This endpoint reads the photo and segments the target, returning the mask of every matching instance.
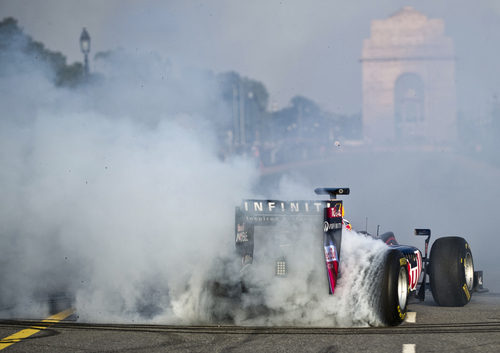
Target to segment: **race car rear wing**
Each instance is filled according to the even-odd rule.
[[[305,218],[314,219],[321,223],[323,216],[325,207],[329,206],[330,202],[315,200],[299,200],[295,201],[265,200],[247,199],[242,201],[241,205],[235,209],[235,241],[237,253],[242,257],[242,264],[252,263],[253,259],[254,245],[254,230],[255,226],[274,226],[286,220],[288,222],[292,221],[297,222]]]
[[[325,207],[330,207],[331,201],[309,200],[283,201],[279,200],[262,200],[248,199],[242,201],[241,206],[236,208],[236,223],[247,223],[257,225],[274,225],[284,218],[297,216],[304,217],[318,217],[322,218]]]
[[[235,243],[237,253],[241,256],[243,268],[253,262],[255,226],[276,226],[282,221],[289,222],[300,222],[308,218],[318,223],[319,228],[323,227],[323,246],[330,294],[333,294],[338,275],[338,268],[341,247],[343,219],[344,211],[342,201],[336,199],[336,195],[349,195],[349,188],[319,188],[314,191],[318,194],[325,194],[330,195],[330,199],[325,201],[317,200],[298,200],[292,201],[247,199],[242,201],[240,206],[236,207],[235,218]],[[276,264],[276,275],[286,274],[286,261],[281,259]]]
[[[336,200],[337,195],[347,195],[351,192],[349,188],[316,188],[315,193],[319,195],[330,195],[330,200],[326,201],[318,200],[297,200],[293,201],[271,200],[265,200],[249,199],[243,200],[241,206],[236,208],[236,220],[248,222],[258,225],[273,225],[283,217],[292,216],[318,216],[323,217],[325,208],[332,207],[342,201]]]

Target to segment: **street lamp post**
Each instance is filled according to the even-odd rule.
[[[88,76],[89,72],[88,55],[90,51],[90,37],[88,33],[84,27],[83,29],[80,38],[80,45],[81,51],[84,55],[84,68],[85,76]]]

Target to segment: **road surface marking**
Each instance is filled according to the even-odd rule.
[[[33,335],[40,331],[45,329],[54,324],[66,318],[75,312],[75,309],[70,308],[49,317],[41,321],[42,323],[46,323],[46,325],[40,326],[33,326],[29,328],[20,331],[14,334],[4,338],[0,340],[0,350],[5,348]]]
[[[402,353],[415,353],[416,351],[416,345],[414,344],[403,344],[402,349]]]
[[[410,323],[416,323],[416,312],[407,312],[407,316],[405,322]]]

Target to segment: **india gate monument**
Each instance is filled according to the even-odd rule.
[[[444,35],[444,20],[430,18],[411,7],[405,7],[385,20],[373,20],[371,24],[371,36],[363,42],[362,59],[363,127],[364,138],[368,143],[383,144],[394,142],[405,142],[428,145],[432,144],[447,145],[455,141],[457,136],[456,117],[455,59],[452,39]]]

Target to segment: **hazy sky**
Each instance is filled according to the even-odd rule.
[[[410,5],[432,18],[444,18],[446,34],[454,39],[457,59],[457,81],[459,109],[469,114],[485,115],[489,112],[492,95],[500,93],[500,72],[498,65],[500,30],[500,0],[450,0],[446,1],[432,0],[409,1],[389,0],[368,1],[324,0],[303,1],[269,0],[245,1],[204,1],[58,0],[31,1],[25,0],[0,0],[0,18],[12,16],[18,19],[21,27],[36,40],[42,41],[51,50],[61,51],[71,62],[83,60],[77,44],[82,27],[87,27],[92,39],[92,55],[99,51],[120,47],[147,52],[153,51],[170,58],[173,63],[211,69],[217,72],[234,70],[246,76],[262,81],[279,107],[285,106],[293,95],[302,94],[315,100],[331,111],[353,113],[361,111],[361,69],[359,61],[363,39],[369,37],[370,20],[386,18],[405,5]]]

